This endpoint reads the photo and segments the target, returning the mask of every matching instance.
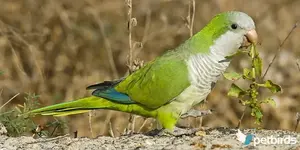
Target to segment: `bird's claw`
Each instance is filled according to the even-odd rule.
[[[182,119],[189,117],[196,117],[194,118],[198,117],[202,117],[207,115],[212,114],[213,111],[211,109],[207,110],[199,111],[201,110],[190,109],[192,110],[190,110],[186,113],[183,114],[179,117]]]

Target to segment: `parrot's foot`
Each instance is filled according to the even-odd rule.
[[[163,134],[161,133],[165,130],[163,129],[155,129],[153,130],[152,130],[148,132],[145,133],[145,135],[150,136],[158,136]]]
[[[176,136],[191,135],[195,135],[196,132],[200,130],[200,128],[183,128],[175,127],[173,131],[167,130],[167,129],[165,130],[166,134],[173,135],[171,136]]]
[[[194,128],[192,129],[175,127],[173,131],[171,131],[167,129],[155,129],[146,133],[146,135],[151,136],[178,136],[189,135],[193,135],[198,131],[202,129],[198,128]]]
[[[205,110],[201,111],[199,110],[192,109],[187,112],[188,113],[182,114],[180,118],[184,119],[182,118],[192,117],[196,117],[194,118],[198,117],[202,117],[207,115],[212,114],[213,111],[211,109],[207,110]]]

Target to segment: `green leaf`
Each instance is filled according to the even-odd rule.
[[[261,111],[262,110],[256,109],[255,114],[256,121],[255,122],[256,124],[260,124],[262,121],[263,115]]]
[[[244,68],[243,71],[243,77],[249,80],[252,80],[253,79],[251,75],[252,75],[252,73],[250,69],[246,68]]]
[[[278,85],[274,83],[270,80],[268,80],[263,84],[256,84],[261,87],[265,87],[269,89],[272,93],[277,93],[282,91],[282,88]]]
[[[228,96],[239,98],[241,96],[246,94],[247,93],[235,84],[232,84],[230,89],[228,93]]]
[[[257,55],[258,57],[258,51],[257,53],[256,46],[253,44],[252,43],[249,53],[250,56],[253,60]]]
[[[253,59],[253,64],[255,71],[255,77],[261,77],[262,71],[262,61],[260,57],[258,57],[258,55],[254,58]]]
[[[254,78],[261,77],[262,71],[262,61],[260,57],[259,58],[259,53],[258,53],[255,45],[252,45],[250,50],[249,55],[251,56],[252,62],[252,77]]]
[[[253,107],[251,110],[251,114],[255,119],[255,121],[256,119],[255,124],[258,124],[259,125],[262,121],[263,114],[260,107]]]
[[[242,75],[236,72],[226,72],[228,73],[224,73],[223,76],[228,80],[234,81],[239,79],[243,76]]]
[[[0,71],[0,75],[4,74],[4,71]]]
[[[269,104],[274,107],[276,107],[276,103],[274,99],[270,98],[268,98],[264,100],[260,103],[265,103]]]

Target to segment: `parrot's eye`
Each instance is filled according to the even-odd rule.
[[[238,25],[234,23],[231,25],[232,30],[233,29],[237,29]]]

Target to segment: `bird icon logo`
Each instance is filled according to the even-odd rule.
[[[252,141],[254,137],[254,135],[252,134],[248,134],[246,135],[243,133],[238,129],[238,132],[236,134],[238,142],[239,141],[245,145],[249,145]]]

